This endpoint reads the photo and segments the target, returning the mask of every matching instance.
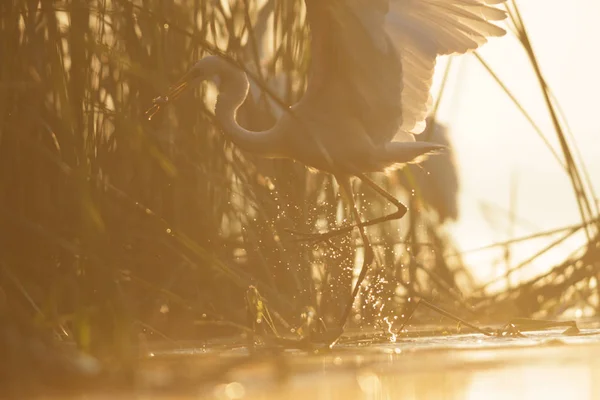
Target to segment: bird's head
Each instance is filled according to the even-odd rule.
[[[171,87],[166,95],[156,97],[153,101],[153,105],[145,113],[149,120],[159,111],[161,107],[171,102],[179,97],[193,82],[200,81],[210,80],[219,85],[220,81],[219,77],[223,70],[224,64],[228,64],[224,60],[217,56],[207,56],[198,61],[194,66]]]

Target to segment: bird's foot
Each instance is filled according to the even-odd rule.
[[[299,231],[288,229],[284,230],[293,236],[293,241],[300,242],[309,242],[315,244],[328,239],[323,238],[323,233],[315,233]]]
[[[301,242],[307,242],[313,244],[317,244],[323,242],[327,242],[334,237],[349,233],[354,227],[350,227],[332,230],[326,232],[318,233],[305,232],[286,229],[286,231],[294,236],[294,241]]]
[[[310,336],[310,342],[317,345],[323,345],[331,348],[337,343],[344,331],[341,327],[335,327],[323,332],[313,333]]]

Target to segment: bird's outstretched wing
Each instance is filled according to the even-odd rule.
[[[501,36],[505,31],[490,22],[505,19],[505,13],[494,6],[505,2],[505,0],[305,0],[311,32],[311,74],[305,98],[307,104],[317,105],[327,109],[332,119],[360,125],[360,131],[366,133],[374,143],[384,143],[396,138],[402,140],[414,140],[412,134],[419,133],[424,129],[430,102],[430,89],[437,55],[462,53],[476,48],[485,42],[487,36]],[[357,132],[357,130],[338,127],[346,132]]]
[[[385,28],[394,46],[400,55],[403,69],[402,120],[399,135],[410,133],[421,133],[425,127],[425,122],[431,102],[430,91],[437,55],[459,54],[476,49],[487,41],[487,37],[504,35],[505,31],[492,23],[506,18],[506,12],[492,6],[506,2],[503,0],[391,0],[389,12],[386,16]]]
[[[310,47],[311,59],[310,72],[307,90],[302,101],[313,114],[311,118],[319,118],[321,113],[328,114],[327,121],[319,121],[325,135],[332,135],[332,139],[343,140],[345,135],[355,136],[346,138],[348,143],[361,143],[370,136],[375,143],[379,141],[377,135],[392,137],[401,122],[399,105],[401,100],[402,81],[400,60],[394,49],[384,28],[386,16],[389,10],[389,0],[305,0],[311,35]]]

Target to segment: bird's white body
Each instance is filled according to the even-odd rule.
[[[196,64],[184,79],[185,84],[197,79],[219,78],[219,95],[215,112],[224,133],[242,149],[267,157],[291,158],[317,169],[333,173],[337,176],[355,175],[359,173],[382,171],[420,160],[423,156],[439,150],[442,146],[425,142],[416,142],[413,136],[423,131],[431,102],[430,90],[437,57],[442,54],[464,53],[485,43],[488,36],[501,36],[506,32],[489,21],[505,19],[505,13],[494,6],[506,0],[305,0],[311,33],[311,71],[305,95],[289,112],[285,112],[274,127],[264,132],[250,132],[236,124],[236,112],[247,96],[249,87],[247,76],[235,66],[216,56],[205,57]]]
[[[437,57],[444,54],[463,53],[477,48],[491,36],[501,36],[506,32],[492,22],[505,19],[506,13],[495,7],[507,0],[305,0],[308,23],[311,31],[310,74],[305,94],[302,99],[280,118],[273,128],[263,132],[250,132],[236,122],[236,112],[248,95],[249,85],[245,73],[220,57],[206,57],[196,63],[165,101],[175,97],[193,81],[219,77],[219,94],[214,112],[224,134],[241,149],[267,157],[291,158],[317,169],[334,173],[358,223],[365,250],[364,265],[352,295],[353,300],[373,256],[362,226],[402,217],[407,210],[403,205],[369,179],[364,173],[382,171],[416,161],[444,147],[433,143],[415,141],[414,135],[423,131],[431,101],[430,90]],[[361,223],[352,197],[349,176],[356,176],[398,207],[398,211],[392,215]],[[352,305],[352,300],[343,317],[345,322]],[[161,106],[157,103],[151,113]]]

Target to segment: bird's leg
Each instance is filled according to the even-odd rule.
[[[366,234],[360,215],[356,206],[351,188],[350,180],[347,177],[341,178],[336,177],[340,185],[341,193],[346,199],[350,207],[351,212],[356,222],[355,226],[359,228],[359,231],[363,244],[364,253],[363,262],[356,284],[352,291],[351,297],[343,313],[340,325],[340,329],[343,329],[352,310],[354,302],[358,294],[361,285],[367,273],[369,267],[372,263],[374,258],[374,253],[370,242]]]
[[[324,233],[311,233],[291,231],[290,232],[299,236],[297,240],[311,241],[316,243],[328,240],[337,236],[349,233],[356,227],[364,227],[373,225],[388,221],[402,218],[407,213],[407,208],[391,194],[382,188],[365,174],[360,173],[355,175],[363,182],[372,188],[376,192],[393,204],[397,209],[394,213],[381,217],[376,218],[363,222],[358,219],[356,224],[337,229],[334,229]]]

